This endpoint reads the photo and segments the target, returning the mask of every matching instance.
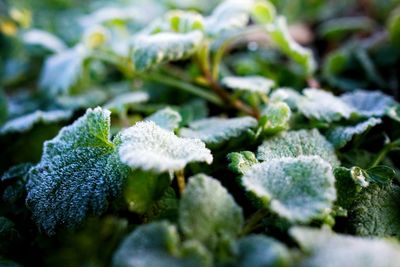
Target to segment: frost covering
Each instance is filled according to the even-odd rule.
[[[147,171],[153,171],[158,173],[182,170],[188,163],[195,162],[205,162],[209,164],[212,162],[213,158],[210,151],[206,148],[204,143],[198,139],[180,138],[173,133],[158,126],[152,121],[137,122],[135,125],[121,132],[121,145],[119,149],[119,155],[122,162],[134,169],[139,169]]]

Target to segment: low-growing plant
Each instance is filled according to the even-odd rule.
[[[132,5],[108,5],[100,1],[95,8],[70,0],[56,4],[45,1],[25,5],[0,2],[8,11],[0,16],[1,73],[0,116],[1,171],[0,186],[0,265],[8,266],[252,266],[400,266],[400,182],[399,178],[400,122],[399,85],[400,53],[399,44],[400,14],[395,1],[386,3],[393,8],[383,7],[376,1],[346,2],[346,18],[330,2],[318,1],[308,10],[306,1],[301,5],[262,0],[193,1],[140,1]],[[364,8],[365,16],[349,16],[358,8]]]

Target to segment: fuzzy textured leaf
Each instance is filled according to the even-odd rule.
[[[162,267],[166,266],[177,267],[202,267],[210,266],[210,260],[208,255],[204,248],[198,243],[181,243],[176,227],[166,222],[157,222],[141,226],[127,236],[115,253],[113,259],[112,267]]]
[[[300,156],[296,158],[273,159],[253,166],[250,170],[246,172],[242,178],[242,183],[247,190],[253,193],[269,208],[280,216],[292,222],[308,223],[313,219],[319,219],[331,211],[332,205],[336,198],[336,191],[334,185],[335,179],[332,173],[332,168],[328,163],[317,156]]]
[[[38,110],[30,114],[24,115],[8,121],[0,127],[0,135],[4,135],[14,133],[21,133],[26,132],[32,129],[35,125],[40,123],[47,124],[55,123],[59,122],[66,121],[72,117],[73,112],[69,110],[58,110],[44,111]]]
[[[231,139],[239,137],[243,134],[249,129],[253,128],[257,126],[257,122],[254,118],[246,116],[248,117],[232,118],[233,119],[218,118],[209,118],[196,121],[189,124],[189,128],[185,128],[181,129],[180,134],[181,136],[189,138],[198,138],[203,141],[207,144],[213,145],[217,145]]]
[[[236,237],[241,230],[244,220],[241,207],[236,204],[233,198],[223,186],[216,179],[200,174],[190,178],[187,186],[182,196],[179,209],[179,223],[182,231],[187,238],[199,240],[212,249],[221,237]]]
[[[172,33],[168,32],[151,35],[140,35],[135,38],[132,46],[133,52],[132,56],[135,70],[139,71],[143,71],[162,63],[184,59],[189,57],[196,52],[203,38],[202,32],[198,31],[194,31],[189,33]]]
[[[302,155],[307,156],[317,155],[334,166],[340,165],[333,147],[318,130],[314,129],[312,130],[304,130],[284,132],[271,138],[265,140],[262,145],[260,145],[257,151],[257,159],[268,162],[273,159],[277,159],[287,157],[298,157]]]
[[[116,152],[116,148],[119,142],[118,138],[110,142],[110,112],[99,108],[87,110],[86,114],[69,126],[63,128],[55,138],[45,143],[42,157],[39,163],[31,169],[27,186],[28,193],[26,203],[33,213],[33,217],[43,230],[52,235],[58,226],[74,227],[81,223],[87,215],[92,214],[99,215],[107,208],[108,200],[117,196],[120,192],[122,183],[128,169],[120,163]]]
[[[140,169],[146,171],[153,171],[159,173],[176,171],[181,170],[188,164],[192,162],[205,162],[209,164],[212,162],[213,158],[209,149],[206,148],[204,143],[198,139],[181,138],[176,136],[173,132],[164,129],[158,126],[154,122],[148,121],[146,122],[138,122],[133,126],[121,132],[121,144],[119,150],[119,154],[121,161],[133,169]]]
[[[274,81],[260,76],[247,76],[243,77],[231,76],[227,76],[222,79],[222,84],[223,84],[227,87],[233,90],[252,92],[262,93],[264,94],[268,94],[271,89],[274,85]]]
[[[151,121],[152,121],[159,126],[164,129],[173,131],[174,130],[178,128],[181,121],[182,121],[182,117],[179,113],[172,109],[168,107],[158,111],[150,116],[146,118],[146,120]]]

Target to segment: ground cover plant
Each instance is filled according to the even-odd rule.
[[[196,0],[130,1],[18,1],[0,1],[0,197],[0,266],[127,266],[131,267],[202,266],[400,266],[400,51],[400,4],[397,0],[336,1]]]

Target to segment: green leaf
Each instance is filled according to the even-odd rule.
[[[201,174],[190,178],[187,186],[181,197],[179,212],[179,224],[182,231],[185,236],[190,239],[196,239],[212,249],[217,245],[219,238],[233,238],[237,236],[241,230],[243,225],[243,215],[241,207],[236,204],[233,198],[223,186],[217,180],[205,175]]]
[[[33,217],[41,228],[50,234],[54,233],[58,226],[74,227],[80,224],[89,214],[100,215],[107,207],[109,200],[118,196],[121,190],[121,186],[128,170],[119,161],[117,154],[117,147],[120,141],[118,137],[110,142],[110,112],[99,108],[87,110],[86,114],[77,120],[71,125],[63,128],[55,138],[49,141],[45,142],[42,157],[39,163],[30,170],[27,186],[28,195],[26,201],[27,205],[33,211]]]
[[[19,239],[21,238],[19,233],[16,229],[16,225],[10,220],[8,218],[0,216],[0,255],[4,255],[11,254],[13,249],[16,249]],[[1,256],[0,258],[0,265],[1,263]]]
[[[397,105],[393,107],[388,110],[387,115],[394,120],[398,122],[400,122],[400,105]]]
[[[387,114],[388,110],[396,104],[393,98],[379,91],[356,90],[356,91],[349,93],[344,94],[340,97],[343,101],[351,107],[355,109],[357,113],[363,116],[368,117],[376,116],[377,117],[381,117]]]
[[[261,146],[260,145],[257,151],[257,159],[268,162],[273,159],[278,159],[288,157],[310,156],[315,155],[319,156],[326,161],[330,163],[333,167],[339,165],[339,162],[336,156],[333,146],[320,134],[318,130],[314,129],[312,130],[304,130],[284,132],[265,140]]]
[[[309,76],[313,74],[316,68],[316,63],[311,50],[303,47],[298,44],[292,37],[289,32],[287,22],[285,18],[286,17],[278,16],[273,23],[267,25],[266,28],[272,40],[278,47],[285,54],[294,61],[301,65],[304,69],[305,75]]]
[[[290,88],[279,88],[272,93],[270,98],[272,102],[280,102],[282,101],[288,104],[288,106],[292,109],[297,109],[298,104],[301,100],[303,97],[300,93]]]
[[[170,179],[169,175],[161,175],[140,171],[134,171],[127,177],[124,185],[124,189],[123,193],[125,201],[128,205],[129,210],[135,212],[140,213],[144,213],[149,210],[156,201],[160,200],[164,192],[170,184]]]
[[[214,37],[218,37],[224,34],[237,30],[244,28],[248,24],[250,17],[250,12],[253,5],[253,0],[226,0],[216,7],[210,16],[205,19],[206,32],[210,35]]]
[[[395,176],[396,174],[394,170],[395,169],[389,168],[391,167],[380,165],[382,166],[377,166],[366,169],[367,178],[379,184],[384,185],[390,183]]]
[[[270,134],[274,134],[287,129],[289,128],[289,123],[291,116],[291,110],[289,106],[284,102],[270,102],[268,106],[264,109],[263,109],[261,113],[263,117],[264,115],[266,119],[267,120],[265,125],[264,126],[264,132]]]
[[[317,156],[300,156],[297,158],[291,158],[273,159],[253,166],[250,170],[246,172],[242,178],[242,183],[246,190],[252,193],[262,201],[264,206],[269,208],[275,213],[291,222],[307,223],[314,219],[321,218],[329,213],[336,198],[336,191],[334,185],[335,179],[332,173],[332,168],[328,163]]]
[[[253,152],[247,151],[243,151],[241,152],[233,152],[228,154],[227,157],[230,162],[228,166],[230,170],[238,174],[244,174],[254,165],[258,163],[259,163],[255,156]]]
[[[276,10],[274,6],[269,1],[263,0],[257,0],[254,4],[251,11],[252,18],[258,23],[261,24],[265,24],[270,23],[274,21],[276,16]]]
[[[168,12],[161,18],[155,21],[141,31],[143,33],[152,34],[162,32],[171,32],[186,33],[191,32],[197,30],[203,31],[205,26],[204,25],[204,19],[202,15],[196,12],[192,11],[173,10]]]
[[[36,110],[35,112],[12,119],[8,121],[0,127],[0,135],[13,134],[26,132],[32,129],[36,125],[40,123],[47,124],[57,123],[63,121],[69,120],[72,116],[73,112],[69,110],[56,110],[46,111]]]
[[[256,267],[274,267],[272,266],[285,267],[290,266],[291,260],[289,250],[283,245],[279,242],[271,238],[260,235],[250,235],[237,240],[238,250],[238,258],[235,263],[235,266],[240,267],[245,267],[249,266]]]
[[[104,105],[104,108],[112,111],[119,112],[123,112],[131,105],[133,105],[145,102],[149,100],[149,96],[147,93],[143,92],[130,92],[128,93],[120,94],[110,101]]]
[[[388,19],[387,24],[387,28],[389,33],[390,41],[397,45],[400,44],[400,8],[398,7],[391,12],[391,13]]]
[[[359,32],[362,33],[367,33],[371,32],[375,24],[373,20],[367,17],[358,16],[356,17],[350,17],[334,18],[322,23],[317,30],[319,36],[324,39],[337,39],[345,37],[347,35]]]
[[[4,121],[6,121],[8,114],[8,103],[5,92],[4,92],[2,88],[0,88],[0,125],[3,124]]]
[[[198,31],[187,33],[170,33],[168,32],[151,35],[140,35],[135,38],[132,45],[132,58],[135,70],[140,72],[148,69],[154,66],[170,61],[175,61],[187,58],[195,53],[203,40],[203,33]]]
[[[213,158],[210,151],[206,148],[204,143],[198,139],[179,138],[172,132],[157,126],[154,122],[148,121],[146,122],[138,122],[133,126],[121,132],[121,144],[119,148],[119,154],[121,161],[133,169],[140,169],[146,171],[153,171],[157,173],[170,172],[176,171],[184,169],[186,165],[192,162],[205,162],[209,164],[212,162]]]
[[[370,118],[367,120],[352,126],[340,126],[332,128],[331,128],[326,132],[326,136],[327,138],[334,146],[337,149],[344,147],[346,144],[352,140],[354,136],[362,134],[368,130],[369,129],[383,122],[381,121],[383,120],[374,118]]]
[[[48,90],[49,94],[54,95],[63,94],[67,93],[72,86],[76,84],[82,73],[84,62],[88,55],[88,50],[82,45],[78,45],[74,47],[53,55],[46,59],[41,75],[40,82],[40,87],[44,90]]]
[[[182,120],[182,118],[180,114],[174,110],[168,107],[158,111],[150,116],[146,118],[146,120],[151,121],[152,121],[159,126],[164,129],[173,131],[178,128],[180,123]]]
[[[358,194],[353,202],[353,204],[349,209],[349,227],[352,232],[357,235],[364,236],[395,237],[400,238],[400,211],[399,207],[400,199],[400,189],[398,185],[387,184],[383,186],[378,184],[372,184],[363,190]]]
[[[305,259],[301,266],[307,266],[311,267],[318,266],[326,266],[327,264],[332,267],[341,267],[345,266],[360,267],[391,266],[396,266],[400,258],[400,246],[397,242],[392,242],[375,238],[363,238],[346,235],[336,234],[328,230],[324,230],[302,227],[293,227],[290,231],[291,236],[296,240],[305,251],[311,253],[310,257]]]
[[[304,89],[303,93],[305,97],[300,99],[298,103],[298,109],[308,118],[326,122],[331,123],[329,122],[338,121],[342,119],[349,119],[355,111],[352,107],[347,104],[344,100],[333,95],[332,93],[317,89]]]
[[[181,129],[180,134],[181,136],[189,138],[198,138],[203,141],[207,144],[214,146],[222,143],[231,139],[237,138],[244,134],[249,129],[253,128],[257,126],[257,122],[253,117],[245,116],[247,117],[231,118],[233,119],[217,118],[218,117],[204,119],[192,122],[189,125],[190,128],[185,128]]]
[[[253,92],[253,93],[257,93],[268,94],[270,90],[274,85],[274,81],[260,76],[247,76],[243,77],[231,76],[227,76],[222,79],[222,84],[229,88],[233,90]]]
[[[79,109],[83,109],[92,108],[98,106],[102,104],[106,101],[108,97],[107,93],[103,90],[97,89],[93,89],[95,90],[90,90],[81,94],[77,95],[65,95],[59,96],[56,100],[57,104],[61,106],[62,108],[75,110]]]
[[[27,31],[25,31],[22,35],[22,39],[25,44],[36,46],[40,46],[52,52],[56,53],[60,53],[65,50],[67,49],[67,47],[65,43],[60,39],[54,35],[48,32],[42,30],[36,29],[31,29]]]
[[[113,258],[112,267],[163,267],[167,266],[176,267],[200,267],[211,266],[210,257],[205,249],[199,244],[194,242],[188,243],[181,243],[176,227],[166,222],[157,222],[140,226],[134,231],[128,235],[116,251]]]

